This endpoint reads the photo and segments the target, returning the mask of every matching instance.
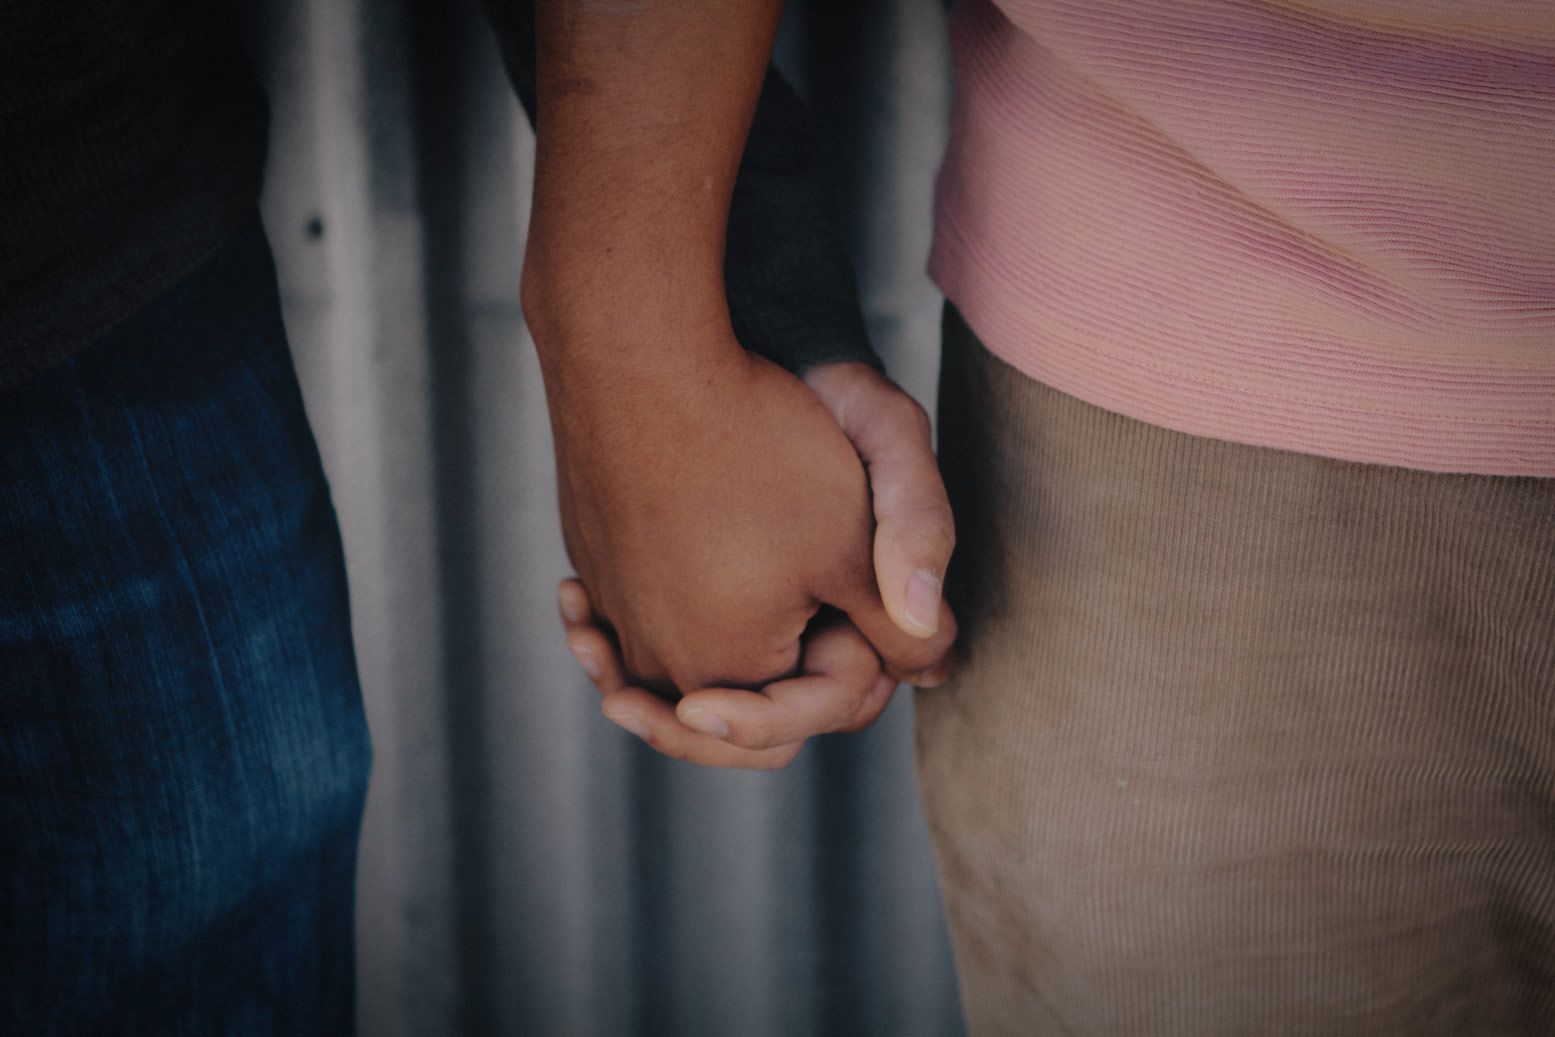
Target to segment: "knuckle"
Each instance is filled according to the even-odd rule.
[[[843,702],[834,730],[851,731],[857,730],[859,726],[866,726],[869,720],[868,713],[872,697],[873,681],[849,696]]]
[[[846,730],[850,732],[856,732],[868,727],[878,720],[890,701],[895,688],[893,683],[882,693],[877,694],[873,687],[860,699],[858,707],[850,721],[850,725]]]
[[[753,750],[763,750],[771,748],[775,743],[774,733],[769,725],[762,723],[746,725],[743,729],[736,729],[731,736],[731,741],[742,748]]]
[[[832,731],[843,731],[850,732],[858,731],[869,726],[869,721],[874,720],[869,713],[869,694],[865,693],[847,705],[847,710],[838,720],[837,725],[833,726]]]
[[[953,551],[956,541],[956,533],[953,519],[943,507],[933,506],[924,509],[911,519],[910,528],[913,536],[921,547],[932,551],[937,555],[948,555]]]
[[[928,552],[938,557],[947,557],[955,549],[956,531],[953,516],[944,502],[934,501],[917,504],[891,516],[886,534],[904,549]]]
[[[861,708],[851,717],[846,725],[838,729],[841,733],[856,733],[867,728],[877,720],[883,708],[883,703],[881,708]]]
[[[913,398],[904,392],[898,390],[892,392],[887,401],[882,404],[882,411],[889,421],[916,436],[929,437],[931,423],[926,409]]]

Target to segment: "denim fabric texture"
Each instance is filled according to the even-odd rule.
[[[353,873],[370,757],[353,652],[338,526],[287,350],[269,248],[255,215],[212,261],[83,352],[0,395],[0,1032],[341,1033],[352,1028]]]

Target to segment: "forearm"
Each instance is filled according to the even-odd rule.
[[[524,0],[487,0],[514,84],[538,129],[536,192],[524,281],[525,308],[540,354],[552,419],[564,539],[594,610],[612,624],[627,667],[638,677],[691,688],[759,683],[791,672],[800,657],[799,639],[822,604],[843,610],[895,672],[916,672],[942,656],[953,632],[946,623],[934,644],[896,628],[883,606],[871,566],[871,499],[861,457],[818,391],[746,353],[746,345],[794,370],[839,359],[870,361],[847,259],[822,202],[807,111],[778,76],[766,73],[780,0],[726,9],[741,0],[638,0],[636,7],[555,0],[532,28]],[[827,368],[874,379],[853,364]],[[761,125],[750,127],[760,92]]]
[[[849,361],[882,367],[868,340],[851,263],[838,221],[823,188],[822,159],[811,112],[776,69],[769,66],[736,180],[728,218],[724,266],[726,300],[736,337],[742,346],[798,375],[823,364]],[[512,86],[532,126],[536,119],[535,14],[533,0],[483,0]]]
[[[639,348],[665,354],[690,341],[721,341],[717,336],[675,334],[672,327],[653,328],[657,316],[728,323],[722,270],[729,201],[777,24],[781,0],[642,0],[636,4],[603,0],[543,0],[536,21],[538,126],[535,195],[524,274],[524,305],[546,363],[558,352],[620,347],[604,342],[611,327],[633,326]]]

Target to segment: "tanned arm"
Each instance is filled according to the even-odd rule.
[[[815,394],[782,370],[742,350],[730,326],[722,279],[724,232],[732,186],[780,13],[774,2],[558,0],[540,5],[538,21],[538,141],[535,200],[522,294],[545,374],[555,437],[563,523],[569,550],[596,611],[613,625],[631,671],[688,690],[713,684],[753,684],[793,671],[799,659],[799,637],[818,608],[827,603],[844,611],[897,671],[918,672],[939,662],[955,630],[944,607],[931,637],[909,637],[891,622],[881,605],[870,562],[871,504],[859,456]]]

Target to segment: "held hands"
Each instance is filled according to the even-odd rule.
[[[607,718],[667,756],[706,766],[766,770],[779,769],[791,762],[811,734],[860,730],[877,720],[898,684],[882,670],[873,649],[850,623],[832,619],[805,637],[800,675],[771,683],[758,691],[712,688],[694,691],[674,705],[652,692],[630,684],[609,636],[589,619],[589,602],[580,582],[567,579],[559,589],[559,602],[569,646],[603,696],[602,710]],[[944,679],[938,670],[925,683]]]
[[[885,564],[871,564],[875,544],[866,467],[832,411],[856,407],[845,398],[823,404],[821,393],[741,348],[731,328],[723,275],[731,199],[781,15],[781,2],[605,4],[557,2],[539,5],[536,22],[537,126],[534,198],[520,292],[544,373],[553,428],[563,529],[567,546],[596,617],[612,628],[626,669],[644,684],[688,690],[686,713],[701,688],[740,689],[788,679],[800,668],[828,670],[854,687],[869,665],[858,645],[867,642],[891,674],[909,676],[938,667],[954,637],[954,624],[938,593],[949,549],[949,515],[920,522],[906,504],[910,528],[881,522],[883,543],[916,545],[905,562],[889,547]],[[846,615],[852,627],[800,641],[823,605]],[[922,540],[944,546],[930,553],[904,529],[933,528]],[[758,741],[796,737],[801,729],[773,727]]]
[[[953,620],[939,599],[938,583],[953,547],[953,523],[931,449],[926,415],[900,389],[865,364],[825,365],[806,374],[809,390],[787,379],[800,394],[780,396],[780,401],[808,417],[822,403],[820,427],[802,426],[813,437],[807,456],[824,458],[841,471],[868,475],[868,488],[849,479],[830,495],[817,469],[802,468],[797,485],[834,510],[826,524],[835,542],[811,548],[834,558],[852,549],[864,560],[846,560],[848,580],[816,584],[823,589],[793,619],[801,631],[820,601],[853,611],[853,623],[836,614],[813,626],[803,640],[771,641],[768,673],[753,679],[673,682],[690,691],[677,706],[633,683],[609,629],[626,627],[588,597],[579,581],[565,581],[559,593],[569,645],[603,694],[605,715],[668,755],[706,765],[766,769],[787,765],[810,734],[858,730],[873,722],[889,701],[898,676],[922,684],[938,684],[948,673]],[[904,645],[923,654],[887,655],[889,674],[860,628],[881,632],[890,649]],[[922,635],[925,615],[936,616],[936,632],[927,639],[904,637],[899,627]],[[873,572],[869,573],[869,514],[857,514],[873,496]],[[757,683],[774,675],[785,676],[754,692],[728,685]],[[815,443],[831,450],[839,432],[847,451],[828,458]],[[747,655],[745,664],[759,670],[762,661]]]

